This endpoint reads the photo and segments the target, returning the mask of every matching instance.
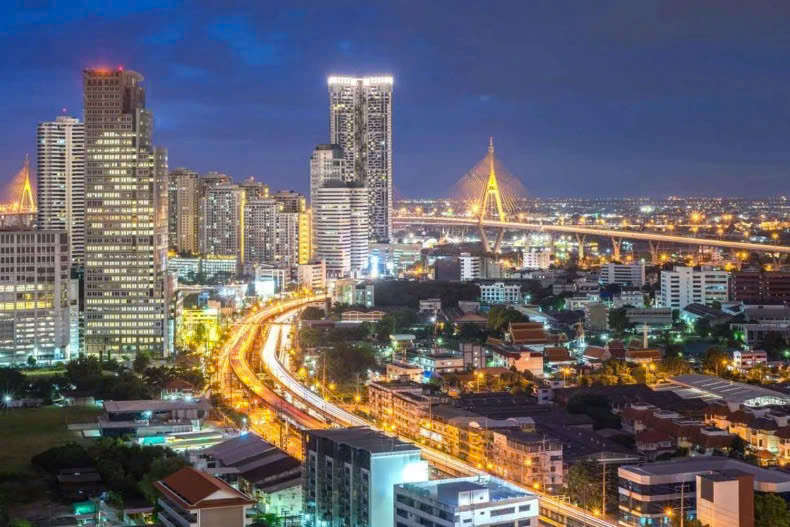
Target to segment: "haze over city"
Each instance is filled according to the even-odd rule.
[[[80,72],[83,68],[120,65],[142,72],[155,118],[155,141],[169,147],[170,166],[187,165],[201,171],[222,170],[238,181],[254,175],[274,186],[306,191],[305,162],[313,145],[326,141],[326,77],[331,74],[393,74],[395,81],[393,120],[393,169],[395,190],[405,197],[440,196],[484,155],[488,136],[495,136],[500,159],[534,197],[584,197],[696,195],[767,197],[789,192],[790,83],[783,65],[790,50],[789,6],[780,2],[758,2],[746,13],[721,2],[496,2],[485,5],[451,2],[369,4],[308,2],[286,7],[245,2],[226,8],[168,2],[143,1],[125,5],[46,5],[30,10],[4,4],[0,37],[4,49],[14,49],[0,58],[3,136],[0,146],[0,180],[8,181],[19,168],[25,153],[35,153],[34,137],[25,122],[46,120],[61,112],[82,118]]]

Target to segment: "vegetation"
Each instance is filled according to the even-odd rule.
[[[440,298],[443,306],[455,306],[459,300],[476,301],[480,296],[480,290],[477,285],[466,282],[432,281],[382,281],[376,281],[375,300],[377,306],[404,306],[414,308],[418,308],[420,299],[433,298]]]
[[[313,306],[309,306],[302,311],[301,316],[301,320],[321,320],[325,318],[325,313],[323,309]]]
[[[776,494],[769,493],[767,494],[755,494],[754,501],[755,527],[765,527],[790,526],[790,511],[785,500]]]
[[[590,511],[600,511],[603,504],[602,495],[602,487],[603,481],[602,466],[594,460],[583,460],[569,467],[565,492],[573,502]],[[617,476],[607,472],[606,484],[606,510],[616,510],[618,499]]]
[[[358,377],[362,380],[367,379],[367,371],[376,365],[375,352],[370,345],[363,343],[356,343],[340,342],[334,344],[333,349],[321,353],[317,362],[317,372],[322,372],[326,368],[327,379],[344,384],[356,381]]]
[[[511,322],[529,322],[529,318],[520,312],[510,307],[496,306],[492,306],[489,312],[488,322],[487,327],[492,334],[501,336],[502,333]]]
[[[629,322],[626,315],[626,311],[629,306],[625,306],[620,308],[610,309],[608,319],[610,329],[617,335],[622,336],[627,330],[631,329],[635,326]]]
[[[569,413],[574,414],[581,414],[588,415],[594,422],[594,428],[619,428],[620,424],[620,419],[610,411],[609,402],[607,397],[600,395],[579,393],[571,397],[566,408]]]

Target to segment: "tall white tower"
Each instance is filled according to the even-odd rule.
[[[313,207],[313,226],[315,253],[316,258],[325,260],[327,276],[338,278],[361,272],[367,267],[368,249],[368,228],[367,189],[356,184],[328,183],[318,189]]]
[[[329,144],[322,144],[316,146],[310,158],[310,197],[311,203],[314,202],[316,190],[325,183],[330,182],[340,182],[345,181],[346,175],[346,165],[343,150],[339,145]]]
[[[368,189],[369,238],[388,244],[392,233],[392,98],[393,78],[389,76],[364,77],[360,78],[333,76],[328,78],[330,101],[330,143],[338,145],[342,148],[345,161],[346,181],[358,181]]]
[[[38,224],[41,229],[65,230],[68,234],[72,262],[79,264],[84,262],[85,232],[85,126],[76,117],[58,116],[55,121],[38,123],[37,132],[37,180]]]

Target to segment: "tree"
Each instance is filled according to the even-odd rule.
[[[139,482],[138,488],[150,503],[156,504],[158,493],[153,486],[154,482],[164,479],[187,465],[187,463],[183,458],[176,456],[162,457],[153,460],[150,465],[150,468]]]
[[[473,340],[483,340],[485,337],[485,333],[479,325],[470,323],[465,323],[460,326],[459,335],[460,339]]]
[[[278,516],[272,513],[260,513],[253,518],[253,527],[280,527],[282,524],[282,519]]]
[[[31,355],[27,357],[27,363],[28,367],[33,368],[35,367],[37,362],[35,357]]]
[[[323,309],[313,306],[309,306],[302,311],[301,316],[301,320],[321,320],[325,318],[325,313]]]
[[[668,355],[658,365],[659,371],[667,376],[673,376],[685,374],[691,372],[691,366],[689,362],[683,358],[676,355]]]
[[[704,352],[703,359],[703,367],[709,371],[716,372],[721,372],[729,360],[729,355],[721,348],[717,346],[711,346]]]
[[[566,486],[566,494],[571,497],[571,501],[588,510],[600,510],[603,504],[602,495],[602,485],[603,481],[602,472],[603,466],[594,460],[586,459],[576,463],[569,468]],[[609,473],[607,471],[606,501],[607,509],[617,506],[617,477],[608,477]]]
[[[611,330],[620,335],[624,334],[626,330],[633,328],[633,324],[629,323],[626,313],[627,306],[625,306],[620,308],[610,309],[608,319],[609,325]]]
[[[135,372],[139,374],[143,374],[149,365],[151,361],[151,356],[148,352],[142,351],[137,353],[133,362],[133,368]]]
[[[0,393],[5,394],[18,394],[20,395],[27,390],[28,384],[26,376],[16,368],[2,367],[0,370]]]
[[[529,318],[525,315],[511,307],[494,306],[490,309],[487,326],[490,331],[496,334],[501,334],[511,322],[515,323],[522,322],[529,322]]]
[[[315,328],[311,328],[305,327],[300,330],[299,337],[300,344],[302,348],[314,348],[319,344],[321,336],[321,332]]]
[[[706,338],[711,335],[711,326],[710,322],[707,318],[701,317],[696,320],[694,324],[694,329],[697,335],[703,338]]]
[[[790,512],[784,499],[777,495],[772,493],[766,494],[755,494],[754,501],[755,527],[765,527],[790,526]]]

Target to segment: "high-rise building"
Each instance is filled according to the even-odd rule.
[[[244,261],[249,264],[277,264],[278,234],[278,224],[280,204],[273,199],[254,199],[246,202],[244,209]]]
[[[199,200],[199,180],[197,172],[186,168],[176,168],[170,172],[168,179],[168,236],[169,248],[180,254],[197,254],[199,250],[198,238]]]
[[[250,201],[254,199],[269,198],[269,187],[263,183],[255,181],[254,177],[249,177],[248,179],[238,185],[244,192],[246,201]]]
[[[358,78],[333,76],[328,79],[330,102],[330,143],[341,147],[345,159],[346,181],[359,181],[368,189],[369,237],[380,242],[389,242],[392,234],[392,100],[393,77],[389,76],[368,77]]]
[[[601,285],[618,284],[624,286],[642,287],[645,282],[645,266],[644,262],[628,264],[622,264],[613,262],[601,266],[600,275],[600,281]]]
[[[691,267],[677,266],[671,271],[665,270],[661,271],[660,280],[660,294],[659,298],[660,306],[676,309],[682,309],[693,303],[709,305],[715,301],[724,302],[728,301],[729,283],[729,272],[717,270],[707,266],[698,269]]]
[[[244,240],[244,221],[245,193],[243,189],[233,184],[220,184],[207,189],[204,200],[204,210],[205,218],[200,227],[202,241],[201,245],[205,253],[211,255],[237,256],[242,264],[245,255]]]
[[[62,229],[68,232],[71,250],[71,261],[82,265],[84,258],[85,232],[85,126],[76,117],[58,116],[55,121],[39,123],[37,131],[37,182],[38,226],[44,229]]]
[[[365,427],[353,427],[343,429],[307,430],[304,445],[303,492],[304,526],[315,527],[326,525],[364,527],[385,527],[394,525],[393,491],[395,484],[426,481],[428,476],[427,463],[421,459],[421,450],[413,445]]]
[[[460,281],[471,281],[481,278],[481,256],[474,256],[469,253],[461,253],[459,257],[460,267]]]
[[[31,356],[41,363],[69,359],[70,350],[70,329],[69,304],[70,270],[68,235],[62,230],[0,230],[0,325],[0,365],[24,364]]]
[[[317,258],[325,260],[328,277],[337,278],[361,272],[367,267],[368,237],[367,192],[365,188],[354,184],[334,184],[328,183],[317,190],[313,213],[313,227],[315,254]]]
[[[298,192],[287,190],[283,190],[271,195],[272,198],[282,205],[282,211],[290,213],[303,212],[307,211],[306,197]]]
[[[142,74],[120,68],[116,70],[93,69],[84,71],[86,232],[85,257],[85,352],[105,355],[144,351],[163,354],[166,311],[164,285],[166,254],[160,250],[166,242],[166,185],[160,178],[166,178],[166,152],[154,150],[152,142],[153,115],[146,109]]]
[[[226,174],[214,171],[210,171],[199,177],[198,184],[198,198],[199,202],[198,209],[198,252],[205,254],[209,252],[204,244],[205,238],[203,230],[206,222],[206,201],[209,189],[221,185],[232,184],[231,178]]]
[[[343,150],[339,145],[331,144],[322,144],[316,146],[310,158],[310,195],[311,205],[315,200],[315,193],[317,189],[326,183],[331,182],[335,183],[339,182],[346,181],[346,167]],[[352,176],[354,171],[349,171]]]
[[[523,269],[538,269],[542,270],[550,268],[551,263],[551,249],[547,247],[529,247],[523,251]]]

